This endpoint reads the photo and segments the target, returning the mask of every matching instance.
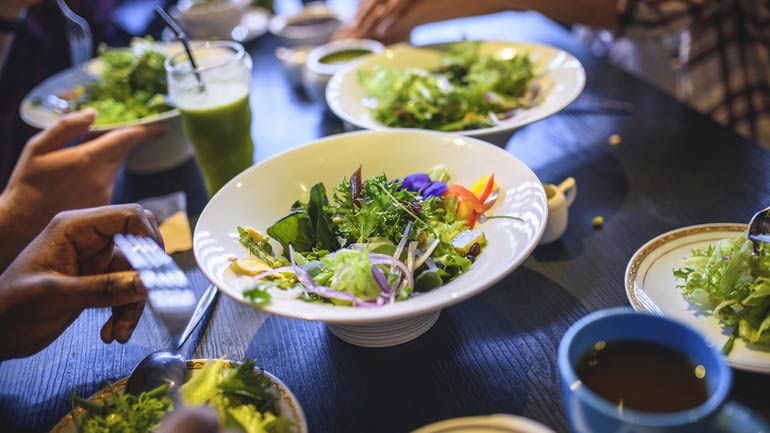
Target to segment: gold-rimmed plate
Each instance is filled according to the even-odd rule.
[[[279,398],[278,403],[282,416],[287,417],[292,423],[294,427],[294,433],[307,433],[308,429],[304,413],[297,399],[287,386],[275,376],[265,371],[265,375],[270,379],[273,388],[276,394]],[[84,410],[78,407],[75,411],[68,414],[52,428],[51,433],[78,433],[78,431],[75,419],[83,415]],[[123,392],[125,388],[128,378],[124,378],[112,384],[112,390],[108,387],[102,389],[93,395],[88,399],[95,402],[100,402],[109,396],[113,392]],[[207,362],[214,361],[207,359],[195,359],[188,361],[188,369],[191,375],[196,374]],[[230,361],[226,361],[226,366],[237,365],[238,363]]]
[[[450,419],[437,422],[423,427],[411,433],[555,433],[551,429],[533,420],[519,416],[504,414],[497,414],[493,415],[469,417]]]
[[[688,301],[677,286],[682,283],[673,276],[673,269],[682,267],[682,260],[691,256],[693,250],[715,244],[719,240],[732,238],[746,232],[747,228],[746,224],[728,223],[718,223],[685,227],[665,233],[651,240],[644,245],[632,256],[625,273],[625,286],[628,299],[634,309],[638,311],[644,311],[677,319],[700,331],[716,348],[721,348],[731,335],[732,328],[723,326],[711,313]],[[741,339],[736,339],[733,349],[727,357],[728,363],[736,369],[767,374],[770,374],[770,347],[748,343]]]

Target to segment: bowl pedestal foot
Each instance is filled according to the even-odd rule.
[[[440,314],[440,310],[419,316],[385,322],[360,324],[327,324],[328,329],[335,335],[344,341],[357,346],[366,347],[386,347],[393,346],[408,342],[418,337],[429,330],[436,322]]]

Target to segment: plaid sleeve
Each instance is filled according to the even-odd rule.
[[[706,19],[712,16],[724,8],[729,6],[730,1],[710,0],[618,0],[619,27],[618,31],[620,35],[637,36],[655,36],[692,26],[694,21]]]

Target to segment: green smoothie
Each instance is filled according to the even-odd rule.
[[[195,148],[196,159],[202,170],[208,193],[211,197],[234,176],[252,165],[254,148],[250,133],[251,119],[251,111],[249,106],[248,93],[241,98],[227,104],[201,109],[181,108],[181,114],[182,124],[185,132]]]

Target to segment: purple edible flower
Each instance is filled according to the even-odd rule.
[[[422,191],[423,198],[434,197],[440,197],[443,193],[447,191],[448,187],[445,182],[436,181],[433,182]]]
[[[403,188],[413,192],[418,192],[423,189],[427,187],[431,184],[431,180],[429,176],[425,173],[416,173],[405,177],[402,183]]]

